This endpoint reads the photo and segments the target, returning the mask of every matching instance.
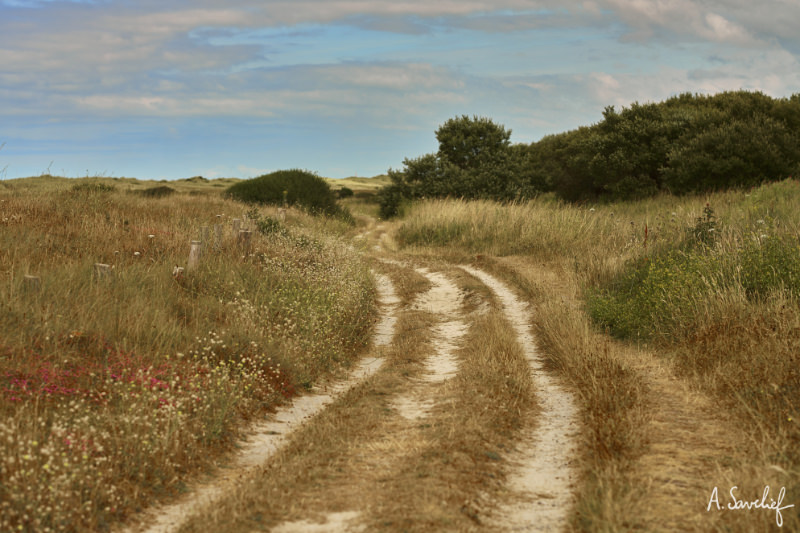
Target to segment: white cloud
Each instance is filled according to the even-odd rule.
[[[371,0],[285,0],[256,3],[249,0],[175,2],[171,0],[138,0],[134,2],[51,2],[39,9],[0,7],[0,115],[5,131],[24,129],[25,121],[74,123],[164,119],[168,124],[194,120],[262,121],[269,126],[306,121],[328,131],[347,126],[371,132],[412,132],[422,128],[427,139],[437,124],[458,113],[490,114],[527,139],[598,120],[604,105],[627,105],[634,101],[656,101],[680,92],[714,92],[744,88],[781,96],[800,91],[800,39],[795,26],[800,17],[800,1],[767,0],[756,5],[750,0],[442,0],[375,1]],[[261,174],[260,162],[250,165]]]

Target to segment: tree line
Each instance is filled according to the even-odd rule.
[[[633,104],[618,111],[612,106],[606,107],[598,123],[562,133],[549,135],[532,144],[511,144],[511,131],[487,118],[462,116],[449,119],[435,131],[439,146],[438,152],[404,160],[402,170],[389,169],[391,184],[380,191],[381,214],[385,217],[395,216],[403,200],[430,197],[484,198],[504,201],[526,199],[549,191],[570,202],[636,199],[660,193],[683,194],[755,186],[767,181],[776,181],[800,174],[800,94],[774,99],[760,92],[734,91],[710,95],[682,94],[659,103]]]

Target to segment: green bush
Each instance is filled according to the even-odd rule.
[[[530,161],[538,170],[517,174],[531,186],[553,188],[561,198],[572,202],[599,199],[626,200],[652,196],[663,191],[680,194],[750,187],[795,175],[800,169],[800,145],[797,132],[800,127],[800,97],[775,99],[758,92],[734,91],[709,96],[682,94],[659,103],[633,104],[619,111],[607,106],[603,113],[603,120],[591,126],[543,138],[530,146]]]
[[[727,120],[696,133],[692,138],[672,148],[663,172],[664,183],[672,192],[677,194],[732,188],[744,188],[756,186],[768,181],[783,179],[791,175],[800,157],[797,136],[782,122],[767,116],[757,114],[740,120]]]
[[[303,207],[313,213],[347,218],[348,214],[336,202],[336,198],[329,186],[324,180],[315,174],[304,170],[294,169],[279,171],[237,183],[226,190],[226,195],[234,199],[248,203],[271,205],[286,205]]]
[[[703,216],[697,218],[695,226],[691,228],[687,231],[687,241],[690,247],[697,245],[709,247],[713,247],[717,240],[719,235],[719,230],[714,212],[709,203],[707,203],[703,211]]]
[[[755,235],[753,240],[745,245],[740,255],[741,269],[741,283],[749,297],[764,297],[774,290],[783,290],[796,297],[800,297],[800,246],[794,238],[763,235]]]
[[[535,172],[537,159],[525,146],[511,146],[509,140],[511,131],[487,118],[463,116],[447,120],[436,132],[439,148],[438,152],[404,159],[402,170],[389,169],[388,174],[392,183],[380,190],[381,217],[386,218],[397,216],[402,199],[443,198],[491,199],[505,201],[531,197],[544,191],[545,181],[541,173]]]
[[[384,219],[388,219],[400,215],[401,205],[405,197],[401,187],[395,184],[393,184],[382,188],[378,193],[379,216]]]
[[[631,264],[626,272],[618,278],[607,288],[590,291],[587,296],[588,310],[593,319],[616,336],[624,338],[646,338],[673,334],[693,320],[693,311],[698,300],[721,283],[728,270],[718,256],[706,253],[671,251],[660,257],[645,258]]]
[[[338,191],[338,197],[341,199],[351,197],[355,196],[354,195],[354,191],[351,189],[347,187],[341,187]]]
[[[253,220],[258,231],[263,235],[268,235],[276,233],[286,236],[288,233],[285,227],[277,220],[271,217],[261,215],[256,208],[251,208],[247,214],[249,219]]]
[[[704,216],[697,219],[695,226],[688,228],[683,241],[653,257],[640,259],[629,263],[626,269],[606,286],[590,289],[587,293],[587,306],[589,313],[596,322],[618,337],[627,338],[677,337],[690,333],[698,319],[697,314],[703,303],[720,294],[733,293],[745,293],[748,300],[765,300],[777,292],[791,298],[800,298],[800,248],[796,236],[789,234],[778,235],[761,220],[762,228],[735,244],[718,244],[719,230],[712,208],[707,204],[704,210]]]

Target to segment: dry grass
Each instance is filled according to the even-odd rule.
[[[247,481],[239,492],[187,525],[184,531],[206,531],[216,523],[233,532],[276,527],[279,523],[300,521],[323,522],[330,513],[358,511],[356,520],[371,531],[457,531],[481,529],[489,511],[485,503],[501,493],[506,464],[503,460],[524,420],[530,417],[533,403],[527,361],[522,357],[512,330],[497,312],[477,303],[488,292],[464,272],[452,276],[463,290],[464,308],[474,320],[458,354],[461,367],[458,376],[439,384],[420,380],[424,362],[433,350],[431,328],[438,320],[434,314],[406,308],[400,315],[393,344],[383,350],[387,361],[382,370],[325,410],[318,417],[292,435],[290,444],[268,464],[262,474]],[[414,287],[403,300],[406,306],[428,288],[413,270],[389,264],[382,267],[398,286]],[[414,419],[403,418],[396,407],[400,398],[429,401],[431,408],[427,415]]]
[[[585,427],[583,461],[584,480],[575,509],[573,527],[588,531],[615,531],[631,529],[760,531],[776,527],[774,511],[706,511],[712,489],[718,485],[722,507],[731,501],[727,490],[737,484],[740,498],[756,499],[769,484],[774,498],[786,486],[784,505],[800,502],[798,447],[798,302],[795,254],[800,215],[795,207],[800,199],[799,182],[791,180],[746,192],[729,192],[702,198],[658,198],[640,202],[592,206],[570,206],[544,201],[505,207],[488,202],[430,201],[413,208],[398,230],[398,242],[417,253],[521,255],[494,263],[494,270],[525,290],[538,305],[536,331],[555,371],[570,379],[581,398]],[[585,294],[620,290],[620,280],[637,264],[660,276],[649,286],[634,281],[604,316],[625,319],[627,340],[613,340],[587,316]],[[784,525],[790,529],[798,527],[796,508],[783,511]],[[713,208],[714,225],[703,224],[706,206]],[[670,250],[679,250],[678,261],[670,260]]]
[[[155,497],[179,491],[186,476],[203,468],[233,444],[239,422],[271,407],[324,373],[346,364],[367,345],[375,294],[367,266],[329,231],[340,234],[340,229],[290,210],[287,230],[265,236],[254,234],[251,249],[241,249],[230,233],[230,219],[244,215],[244,206],[209,195],[176,194],[161,199],[99,188],[31,189],[14,184],[0,191],[0,407],[0,473],[0,530],[65,531],[102,530]],[[198,268],[176,279],[172,275],[174,264],[185,265],[191,239],[199,239],[201,225],[225,224],[226,234],[216,248],[208,245]],[[25,287],[24,274],[39,275],[42,284],[37,291]],[[111,265],[110,274],[99,279],[92,271],[97,262]]]
[[[395,431],[398,421],[391,408],[391,398],[407,387],[408,379],[419,375],[421,359],[428,348],[430,314],[415,311],[402,313],[398,316],[394,343],[380,351],[389,360],[380,372],[351,390],[323,411],[310,423],[292,433],[287,444],[269,462],[262,473],[244,481],[239,490],[187,522],[180,531],[206,531],[224,526],[226,531],[235,532],[274,527],[282,522],[321,518],[321,513],[347,511],[361,506],[365,499],[369,499],[386,476],[390,458],[378,446],[393,442],[391,435],[402,438],[401,432]],[[393,270],[390,274],[394,281],[403,277],[401,272]]]

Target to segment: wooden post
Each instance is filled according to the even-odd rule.
[[[277,212],[278,218],[281,222],[285,222],[286,218],[286,209],[284,208],[279,208]]]
[[[201,227],[201,237],[200,239],[201,243],[206,243],[206,248],[209,241],[210,233],[210,229],[207,225]]]
[[[186,269],[191,270],[197,267],[201,254],[201,241],[191,241],[190,252],[188,260]]]
[[[110,265],[106,264],[99,263],[95,263],[93,273],[95,279],[100,280],[105,279],[109,277],[111,272]]]
[[[241,230],[241,220],[237,218],[234,218],[232,222],[233,222],[233,234],[235,238],[238,238],[240,230]]]
[[[238,239],[238,243],[241,248],[245,250],[249,250],[251,246],[252,240],[251,242],[252,231],[248,230],[240,230]]]
[[[215,224],[214,226],[215,240],[215,247],[217,250],[220,249],[222,242],[222,236],[223,234],[222,229],[223,229],[221,224]]]
[[[31,275],[24,275],[24,287],[27,293],[32,294],[38,294],[41,290],[41,281],[40,277]]]

